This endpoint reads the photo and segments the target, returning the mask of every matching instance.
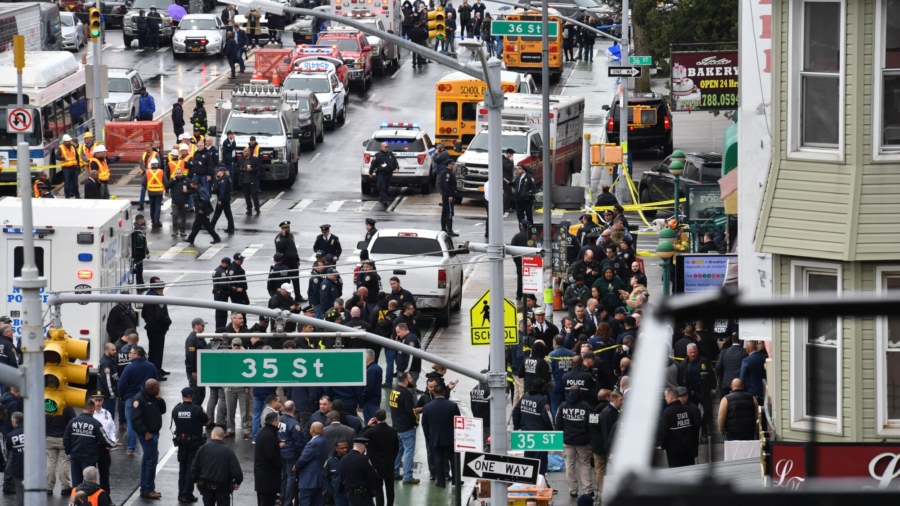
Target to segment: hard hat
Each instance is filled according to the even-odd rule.
[[[673,219],[670,219],[668,222],[668,227],[672,229],[677,229],[679,225],[677,220]]]
[[[179,147],[180,150],[189,150],[189,146],[186,144],[181,144]]]
[[[205,101],[203,97],[199,96],[197,97],[196,98],[196,103],[204,103]]]
[[[159,164],[159,163],[158,159],[155,158],[150,161],[150,166],[158,166]]]
[[[192,138],[191,134],[187,133],[183,133],[185,134],[182,134],[181,139],[185,140],[189,139],[193,139]]]
[[[84,138],[86,139],[89,138],[93,138],[93,134],[91,132],[87,132],[84,134]]]
[[[62,141],[64,142],[68,142],[73,140],[71,136],[67,134],[66,134],[62,137]]]
[[[179,151],[178,149],[174,149],[170,152],[170,156],[176,157],[180,155]]]
[[[107,149],[101,144],[97,145],[93,150],[94,155],[95,154],[102,153],[106,153]]]

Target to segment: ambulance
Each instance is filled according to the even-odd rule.
[[[366,33],[365,36],[368,43],[372,48],[372,56],[373,64],[380,69],[382,76],[387,66],[399,67],[400,55],[398,46],[376,35]],[[364,8],[355,8],[348,12],[341,13],[346,17],[370,26],[378,31],[395,34],[391,26],[400,26],[399,11],[396,10],[398,18],[394,24],[386,19],[389,14],[380,15]],[[332,23],[330,28],[335,29],[345,26],[338,23]],[[353,29],[347,25],[346,29]]]
[[[124,200],[86,200],[41,198],[32,200],[35,258],[39,275],[47,279],[48,285],[42,291],[44,323],[45,329],[51,320],[46,302],[49,292],[62,292],[115,294],[121,290],[134,288],[132,255],[133,218],[130,201]],[[13,320],[14,340],[18,345],[22,330],[22,293],[13,286],[13,278],[20,276],[24,261],[24,235],[21,199],[13,197],[0,198],[0,239],[4,243],[0,248],[0,263],[5,293],[0,302],[0,315],[7,315]],[[86,304],[65,304],[61,306],[61,321],[63,327],[72,337],[89,341],[89,358],[81,363],[88,366],[92,374],[96,374],[104,344],[109,340],[106,331],[107,316],[114,303],[90,303]]]

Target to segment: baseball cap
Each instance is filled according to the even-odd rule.
[[[240,253],[235,253],[233,257],[234,260],[243,260],[246,258]]]
[[[197,317],[199,318],[194,318],[191,323],[192,327],[198,325],[207,325],[208,323],[202,318]]]
[[[279,252],[276,252],[273,256],[273,260],[278,261],[282,261],[283,259],[283,254]]]
[[[229,257],[223,257],[220,262],[221,263],[231,263],[231,258]]]
[[[242,345],[243,343],[241,339],[237,337],[235,337],[234,339],[233,337],[231,344],[234,345]]]
[[[627,314],[627,312],[624,308],[620,306],[615,309],[615,314]]]
[[[680,396],[687,395],[688,393],[687,388],[685,387],[677,387],[677,395]]]
[[[259,321],[269,321],[269,317],[263,315],[259,317]]]
[[[192,389],[190,387],[186,387],[181,390],[181,393],[182,397],[193,397],[194,394]]]
[[[0,316],[0,323],[4,323],[8,324],[12,323],[12,321],[10,317],[5,315],[4,316]]]
[[[293,287],[291,283],[283,283],[280,288],[289,292],[293,292]]]
[[[321,250],[317,250],[315,253],[316,258],[321,258],[325,257],[325,253]]]
[[[597,358],[596,357],[594,353],[588,352],[586,352],[582,354],[582,359],[589,359],[593,360]]]

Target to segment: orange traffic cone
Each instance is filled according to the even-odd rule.
[[[273,86],[277,86],[276,87],[280,86],[280,77],[277,69],[273,69],[272,77],[271,81]]]

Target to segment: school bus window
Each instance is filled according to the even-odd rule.
[[[462,121],[475,121],[477,114],[477,103],[462,103]]]
[[[518,36],[506,36],[507,41],[511,42],[515,42],[518,40]]]
[[[24,252],[23,247],[19,246],[14,248],[14,277],[20,277],[24,261]],[[38,276],[44,276],[44,251],[42,247],[35,247],[35,262],[39,271]]]
[[[458,104],[454,102],[442,102],[441,105],[440,114],[441,120],[446,121],[452,121],[458,119]]]

